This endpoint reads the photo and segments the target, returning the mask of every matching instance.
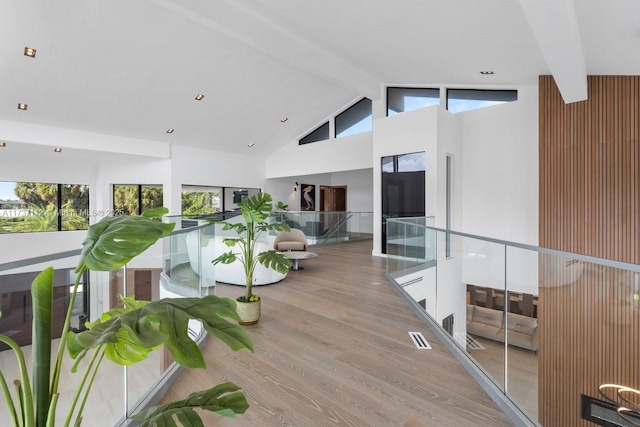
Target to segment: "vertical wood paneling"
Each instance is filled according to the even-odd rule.
[[[570,104],[564,103],[551,76],[541,76],[539,80],[539,157],[540,169],[539,216],[540,246],[633,263],[640,262],[640,76],[592,76],[588,78],[589,96],[587,101]],[[580,418],[580,393],[597,397],[597,388],[600,383],[613,382],[640,388],[640,309],[638,301],[634,301],[635,279],[633,273],[542,255],[540,259],[539,352],[539,419],[543,426],[584,426],[591,425]]]

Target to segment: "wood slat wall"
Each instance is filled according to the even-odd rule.
[[[551,75],[539,78],[539,196],[540,246],[634,263],[640,263],[640,95],[640,76],[592,76],[588,78],[589,96],[587,101],[565,105]],[[602,383],[613,382],[640,388],[640,306],[633,296],[639,292],[634,274],[613,269],[544,256],[540,258],[539,353],[539,419],[543,426],[584,426],[592,424],[582,420],[580,414],[580,393],[598,397],[597,386]]]

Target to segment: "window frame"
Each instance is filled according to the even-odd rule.
[[[490,106],[480,106],[473,108],[455,111],[450,111],[450,106],[451,92],[464,92],[477,95],[476,97],[460,98],[452,98],[459,100],[466,100],[483,101],[504,103],[518,101],[518,91],[515,89],[486,89],[464,88],[447,88],[445,97],[446,109],[454,114],[467,111],[472,111],[476,109],[484,108]],[[503,99],[499,99],[483,96],[480,94],[486,94],[503,95]],[[510,95],[515,95],[515,99],[506,99]]]
[[[344,137],[361,133],[372,131],[373,113],[373,104],[372,100],[366,97],[363,97],[339,113],[334,116],[334,138]],[[346,127],[340,131],[339,130],[338,122],[342,117],[352,115],[358,117],[359,110],[362,103],[368,101],[368,115],[354,122],[353,121]],[[359,123],[366,119],[369,118],[370,122],[369,129],[340,135],[339,132],[345,132],[352,128]],[[349,124],[349,119],[345,121]]]

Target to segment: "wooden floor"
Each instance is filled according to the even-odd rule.
[[[249,411],[233,420],[210,414],[203,414],[205,425],[238,426],[457,426],[509,426],[513,425],[403,301],[385,278],[385,259],[371,256],[371,241],[311,248],[321,256],[302,262],[303,271],[291,271],[281,283],[255,288],[262,299],[262,318],[257,326],[246,327],[255,345],[255,355],[247,351],[233,352],[211,337],[203,348],[208,368],[204,370],[187,370],[165,397],[165,401],[183,398],[193,391],[207,388],[224,381],[231,381],[242,387],[250,404]],[[408,335],[409,331],[421,331],[434,349],[418,350]],[[236,298],[242,291],[241,287],[218,284],[216,295]]]

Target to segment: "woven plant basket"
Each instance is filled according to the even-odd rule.
[[[242,302],[236,301],[237,307],[237,313],[240,318],[239,324],[245,326],[255,325],[259,321],[261,314],[261,302],[259,299],[258,301],[248,302]]]

